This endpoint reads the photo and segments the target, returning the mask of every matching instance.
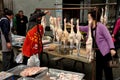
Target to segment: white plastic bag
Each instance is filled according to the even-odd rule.
[[[16,57],[15,61],[17,62],[15,63],[22,63],[23,61],[23,57],[22,53],[19,53]]]
[[[38,54],[34,55],[33,55],[28,59],[27,66],[40,66],[40,60],[38,56]]]

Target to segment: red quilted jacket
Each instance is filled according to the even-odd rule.
[[[41,53],[43,49],[42,47],[44,46],[42,45],[43,26],[39,24],[39,25],[36,25],[31,30],[28,31],[25,40],[24,40],[23,48],[22,48],[22,52],[24,56],[26,56],[29,57],[32,56],[33,54]],[[39,26],[40,36],[38,32],[38,28],[37,28]],[[39,41],[38,41],[38,38],[39,38]],[[38,42],[39,42],[39,45],[38,45]],[[38,47],[39,46],[39,47]],[[38,50],[39,49],[39,50]]]

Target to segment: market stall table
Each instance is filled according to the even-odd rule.
[[[85,75],[86,74],[74,72],[62,70],[50,68],[49,69],[46,67],[34,67],[36,66],[32,67],[33,66],[29,67],[31,66],[21,65],[19,65],[9,70],[4,72],[0,72],[0,80],[4,80],[2,79],[7,80],[67,80],[65,79],[72,80],[83,80],[83,78]],[[44,68],[44,70],[40,70],[40,72],[35,74],[34,76],[34,74],[30,76],[23,76],[25,77],[21,76],[21,74],[22,72],[28,69],[31,69],[32,71],[32,68],[42,68],[40,69]],[[30,72],[29,70],[28,72]]]
[[[49,73],[48,74],[50,75],[50,79],[57,80],[67,80],[65,79],[70,80],[83,80],[83,77],[86,75],[82,73],[79,73],[68,71],[56,69],[49,68]]]

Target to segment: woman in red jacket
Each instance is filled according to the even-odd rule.
[[[44,32],[43,31],[43,26],[41,24],[41,18],[43,17],[39,16],[36,16],[36,23],[38,23],[34,26],[33,27],[33,28],[28,31],[23,45],[22,52],[24,57],[23,60],[23,64],[27,64],[27,60],[34,54],[41,54],[43,50],[42,40],[42,36]]]

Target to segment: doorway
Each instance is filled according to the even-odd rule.
[[[80,10],[78,9],[70,9],[66,10],[66,9],[65,10],[63,9],[63,19],[66,18],[67,19],[67,23],[68,21],[69,23],[71,18],[76,19],[80,17]],[[77,8],[81,6],[76,5],[72,5],[75,4],[80,4],[80,0],[74,0],[76,1],[72,0],[63,0],[63,8],[73,8]]]

